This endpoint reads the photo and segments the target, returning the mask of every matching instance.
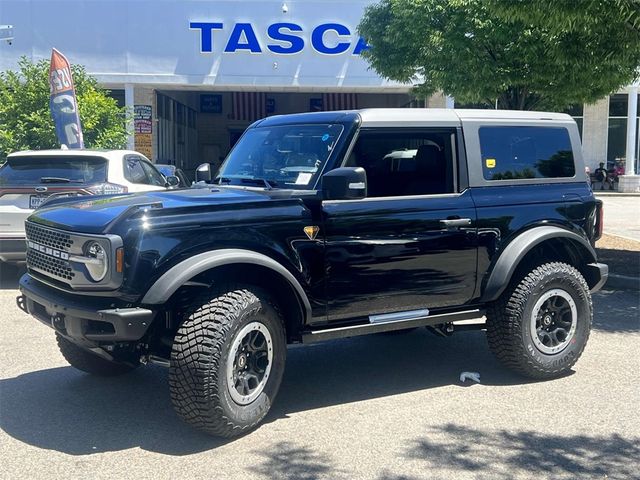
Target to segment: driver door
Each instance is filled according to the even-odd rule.
[[[326,242],[326,257],[328,312],[328,321],[384,315],[403,312],[408,313],[464,304],[472,298],[476,282],[477,244],[475,207],[468,191],[459,192],[457,134],[455,129],[428,129],[412,130],[374,129],[362,131],[345,166],[362,166],[367,172],[368,194],[365,199],[323,201],[324,226]]]

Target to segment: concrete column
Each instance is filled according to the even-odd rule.
[[[582,140],[585,163],[593,172],[598,166],[599,162],[606,162],[608,137],[608,123],[609,97],[606,97],[593,104],[585,104],[583,114],[583,125]]]
[[[137,84],[135,89],[134,100],[134,105],[150,105],[152,108],[152,151],[150,156],[149,154],[149,159],[156,163],[157,159],[157,133],[158,127],[156,98],[155,91],[151,88],[145,85]],[[148,156],[148,153],[144,154]]]
[[[444,94],[441,92],[437,92],[427,99],[427,107],[430,108],[445,108],[446,106],[446,100]]]
[[[634,86],[629,89],[628,104],[627,134],[626,155],[626,160],[625,175],[635,175],[635,164],[636,132],[638,112],[638,106],[637,102],[638,96],[638,86]]]
[[[625,175],[619,177],[618,190],[621,192],[640,192],[640,177],[635,170],[635,164],[636,130],[638,110],[638,104],[637,100],[639,87],[636,85],[628,88],[629,98],[628,96],[627,129],[626,160],[625,167]]]
[[[134,106],[134,87],[132,83],[127,83],[124,88],[125,94],[125,105],[127,113],[129,118],[126,125],[127,133],[127,150],[134,150],[135,148],[134,124],[133,120]]]

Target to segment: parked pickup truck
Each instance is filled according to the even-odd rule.
[[[592,321],[592,293],[606,282],[608,266],[598,263],[593,245],[602,233],[602,205],[594,197],[586,177],[576,123],[566,114],[528,112],[419,109],[373,109],[277,116],[255,122],[236,145],[210,183],[193,189],[53,200],[30,216],[26,224],[28,273],[20,279],[19,307],[53,329],[62,353],[72,366],[95,375],[120,375],[146,363],[168,366],[170,394],[175,410],[186,422],[211,434],[230,437],[254,429],[272,407],[284,373],[287,344],[305,343],[426,326],[443,335],[469,328],[486,330],[490,349],[507,368],[533,379],[560,377],[571,369],[585,349]]]

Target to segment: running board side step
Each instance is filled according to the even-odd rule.
[[[451,313],[429,315],[428,309],[423,311],[417,311],[425,314],[408,318],[404,315],[399,315],[397,320],[380,321],[379,318],[385,316],[374,316],[375,320],[370,317],[370,323],[365,323],[340,327],[307,331],[302,333],[302,343],[314,343],[322,341],[397,330],[456,322],[476,319],[481,323],[481,318],[485,312],[479,309],[468,310],[459,312]],[[392,318],[394,314],[390,314],[388,318]]]

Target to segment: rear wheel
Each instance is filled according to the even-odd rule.
[[[542,379],[558,377],[570,370],[582,353],[588,340],[593,316],[591,296],[586,282],[578,270],[568,264],[553,262],[539,266],[512,285],[503,294],[487,311],[487,335],[490,348],[496,357],[511,370],[528,377]]]
[[[284,369],[286,353],[286,340],[282,317],[277,308],[266,295],[249,289],[224,289],[219,292],[203,298],[194,305],[194,311],[183,323],[177,332],[172,350],[169,378],[171,398],[176,411],[188,424],[217,436],[230,437],[241,434],[255,427],[267,414],[278,392]]]
[[[80,347],[58,334],[56,334],[57,343],[60,351],[69,364],[77,369],[93,375],[102,376],[115,376],[125,374],[137,368],[137,365],[123,363],[107,360],[90,351]]]

